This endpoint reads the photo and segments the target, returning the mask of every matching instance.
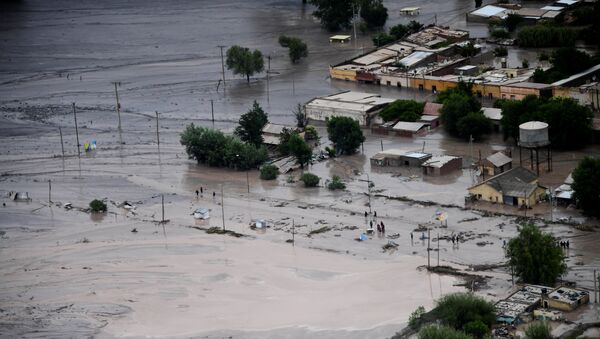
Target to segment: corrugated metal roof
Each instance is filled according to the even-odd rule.
[[[400,121],[392,128],[395,130],[402,130],[414,132],[418,132],[421,129],[427,126],[427,124],[419,122],[408,122]]]
[[[424,107],[423,114],[424,115],[438,116],[441,114],[440,111],[443,105],[438,103],[428,102],[426,102]]]
[[[512,162],[512,159],[501,152],[497,152],[487,157],[486,160],[487,160],[495,166],[500,167],[509,163]]]
[[[447,164],[449,162],[456,159],[460,159],[460,157],[453,156],[447,155],[443,155],[439,156],[434,156],[422,164],[422,166],[427,167],[431,167],[440,168]]]
[[[533,182],[537,179],[537,177],[534,172],[522,167],[517,167],[492,177],[478,184],[471,187],[470,189],[485,184],[493,187],[496,191],[501,192],[503,195],[521,197],[525,196],[529,197],[535,190],[539,186]]]
[[[507,10],[504,8],[491,5],[487,5],[472,12],[469,14],[484,17],[488,17],[497,16],[504,13]]]
[[[353,60],[353,62],[357,64],[368,65],[384,61],[384,60],[395,57],[397,54],[397,52],[390,50],[384,49],[380,49],[373,52]]]
[[[502,117],[502,110],[498,108],[484,107],[482,108],[483,112],[484,116],[485,116],[491,120],[500,121]]]
[[[410,67],[414,65],[433,54],[432,52],[419,51],[415,51],[406,57],[400,60],[399,62],[405,66]]]
[[[600,70],[600,64],[598,64],[584,71],[571,76],[565,79],[563,79],[554,83],[548,86],[561,86],[580,77],[585,76],[596,71]]]
[[[542,10],[553,11],[559,11],[559,12],[563,10],[564,8],[565,7],[555,6],[545,6],[541,8]]]
[[[285,128],[292,129],[293,129],[293,127],[277,124],[268,123],[262,128],[262,133],[276,134],[277,135],[281,134]]]

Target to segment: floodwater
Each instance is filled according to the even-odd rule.
[[[502,243],[517,233],[514,216],[489,216],[463,208],[465,190],[474,182],[468,169],[444,178],[425,178],[417,171],[372,169],[368,159],[382,148],[422,149],[436,154],[447,153],[473,158],[504,142],[497,135],[471,148],[439,131],[418,139],[368,136],[360,153],[316,163],[307,169],[326,179],[339,174],[348,185],[347,191],[331,192],[323,187],[307,189],[283,175],[275,182],[260,181],[257,171],[247,173],[199,166],[188,159],[178,140],[180,131],[191,122],[211,127],[211,99],[214,104],[215,126],[228,131],[256,98],[275,123],[293,123],[292,109],[311,98],[348,89],[378,92],[390,97],[423,98],[421,93],[328,80],[327,67],[353,56],[370,45],[369,37],[358,32],[358,42],[344,45],[328,44],[328,36],[299,1],[180,1],[167,5],[159,1],[26,1],[0,5],[0,179],[0,197],[6,205],[0,208],[0,336],[26,336],[41,332],[50,336],[185,336],[190,335],[259,337],[387,337],[400,330],[411,312],[420,304],[429,309],[440,295],[465,289],[458,278],[427,273],[418,267],[428,264],[425,226],[431,230],[431,264],[447,264],[463,269],[484,264],[493,266],[504,263]],[[590,271],[599,266],[597,251],[598,232],[584,232],[565,225],[549,224],[545,229],[570,242],[568,278],[589,289],[592,285]],[[219,45],[256,47],[272,58],[269,81],[260,73],[248,83],[226,71],[226,92],[216,86],[221,76]],[[473,0],[422,3],[421,22],[435,19],[477,32],[487,28],[466,26],[463,13],[474,6]],[[479,273],[489,276],[486,286],[479,286],[479,294],[491,299],[504,296],[511,286],[510,275],[501,267]],[[281,33],[297,36],[309,43],[310,57],[293,66],[276,42]],[[386,225],[387,235],[374,235],[362,243],[355,240],[368,224],[363,214],[368,209],[367,176],[375,184],[371,193],[371,208]],[[559,184],[577,161],[597,148],[580,152],[555,154],[556,171],[541,177],[551,184]],[[78,157],[71,102],[76,102],[80,143],[98,140],[98,150]],[[81,211],[93,198],[108,199],[109,213],[97,215]],[[121,81],[122,132],[117,131],[113,81]],[[223,226],[247,236],[242,238],[208,234],[194,227]],[[414,19],[398,15],[398,8],[418,3],[389,3],[390,25]],[[211,209],[211,219],[197,222],[190,214],[198,206]],[[10,191],[29,191],[32,202],[11,202]],[[257,232],[248,227],[254,219],[268,219],[272,227]],[[443,228],[433,217],[440,211],[448,213],[448,226]],[[553,217],[572,216],[584,221],[575,211],[555,209]],[[125,199],[137,206],[134,214],[116,206]],[[156,136],[156,111],[160,113],[160,148]],[[399,245],[394,251],[381,249],[390,239]],[[451,234],[462,234],[462,241],[454,245],[450,240]],[[158,225],[162,217],[161,195],[168,224]],[[322,234],[308,234],[324,226],[331,228]],[[322,147],[327,144],[324,128],[320,127]],[[201,186],[206,192],[199,198],[193,192]],[[533,211],[548,220],[548,210]],[[75,208],[69,211],[61,207],[69,201]],[[394,197],[407,197],[420,202],[400,201]],[[66,155],[62,158],[60,126]]]

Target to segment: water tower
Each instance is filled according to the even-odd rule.
[[[522,152],[523,149],[529,150],[530,156],[530,169],[534,171],[534,163],[536,166],[536,172],[539,177],[540,157],[540,152],[542,156],[542,161],[547,160],[548,171],[552,171],[552,156],[548,131],[549,125],[546,123],[538,121],[530,121],[519,125],[519,140],[518,140],[520,160],[521,167],[523,163]],[[535,155],[535,161],[534,158],[534,153]]]

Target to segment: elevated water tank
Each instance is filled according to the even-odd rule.
[[[525,123],[524,123],[519,126],[519,145],[522,147],[529,147],[533,148],[546,146],[550,144],[548,132],[548,124],[543,122],[537,121],[530,121]]]

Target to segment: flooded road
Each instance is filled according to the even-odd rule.
[[[210,104],[213,100],[217,128],[229,131],[256,98],[275,123],[293,123],[292,108],[314,97],[349,89],[381,93],[387,97],[423,99],[421,93],[328,80],[327,67],[358,54],[371,45],[369,37],[358,32],[358,41],[346,45],[328,44],[329,36],[310,15],[312,9],[298,1],[181,1],[167,6],[162,1],[27,1],[0,5],[0,196],[5,205],[0,210],[1,335],[24,336],[42,331],[50,336],[183,336],[192,335],[257,337],[387,337],[400,330],[411,312],[420,304],[429,309],[441,294],[465,289],[462,279],[428,273],[420,268],[427,263],[426,227],[431,229],[432,263],[447,264],[489,277],[478,293],[490,299],[501,297],[511,287],[510,276],[504,267],[502,243],[516,234],[517,222],[511,215],[489,216],[463,207],[465,191],[473,182],[468,169],[442,179],[424,178],[415,170],[388,171],[371,168],[369,160],[381,148],[423,149],[434,154],[447,153],[473,158],[474,154],[464,143],[437,131],[419,139],[377,137],[366,131],[367,139],[360,153],[313,164],[308,170],[326,179],[338,174],[348,185],[347,191],[333,192],[321,187],[308,190],[297,182],[298,172],[269,183],[259,179],[257,170],[247,173],[199,166],[187,158],[178,135],[189,122],[212,127]],[[590,269],[600,267],[596,247],[598,234],[540,221],[540,225],[563,239],[571,239],[569,279],[591,288]],[[236,44],[259,49],[272,60],[269,82],[262,72],[248,83],[226,71],[227,89],[216,88],[221,75],[220,45]],[[466,26],[463,13],[474,6],[474,1],[435,1],[423,4],[419,21],[447,23],[476,32],[486,31],[486,26]],[[366,175],[375,183],[370,202],[392,238],[375,234],[362,243],[355,240],[369,223],[362,213],[367,210]],[[309,57],[296,66],[289,63],[287,52],[276,43],[281,33],[301,37],[309,46]],[[554,156],[562,173],[545,175],[549,183],[561,183],[569,169],[590,150]],[[78,156],[71,102],[76,102],[80,143],[97,140],[98,150]],[[417,2],[385,2],[390,12],[389,26],[415,18],[398,15],[398,9]],[[107,199],[108,214],[90,214],[83,211],[93,198]],[[113,81],[120,81],[123,132],[118,132]],[[200,228],[221,227],[224,222],[227,229],[246,235],[241,238],[207,234]],[[197,223],[190,214],[198,207],[210,208],[211,219]],[[493,146],[504,144],[498,135],[473,146],[485,153]],[[263,232],[248,228],[252,220],[265,218],[273,225]],[[13,202],[8,194],[15,191],[26,191],[33,199],[29,202]],[[440,209],[450,216],[446,228],[433,219]],[[125,199],[137,206],[134,213],[118,207]],[[454,245],[449,239],[452,234],[462,234],[464,241]],[[161,196],[165,197],[165,226],[158,224],[162,216]],[[159,114],[160,149],[156,139],[156,110]],[[485,264],[496,268],[478,273],[475,266]],[[394,250],[382,250],[391,239],[399,246]],[[328,143],[324,128],[319,127],[323,147]],[[193,192],[201,186],[207,192],[200,198]],[[75,208],[68,211],[62,206],[69,201]],[[328,226],[323,234],[310,232]],[[287,242],[294,232],[295,246]],[[62,158],[61,133],[66,154]]]

